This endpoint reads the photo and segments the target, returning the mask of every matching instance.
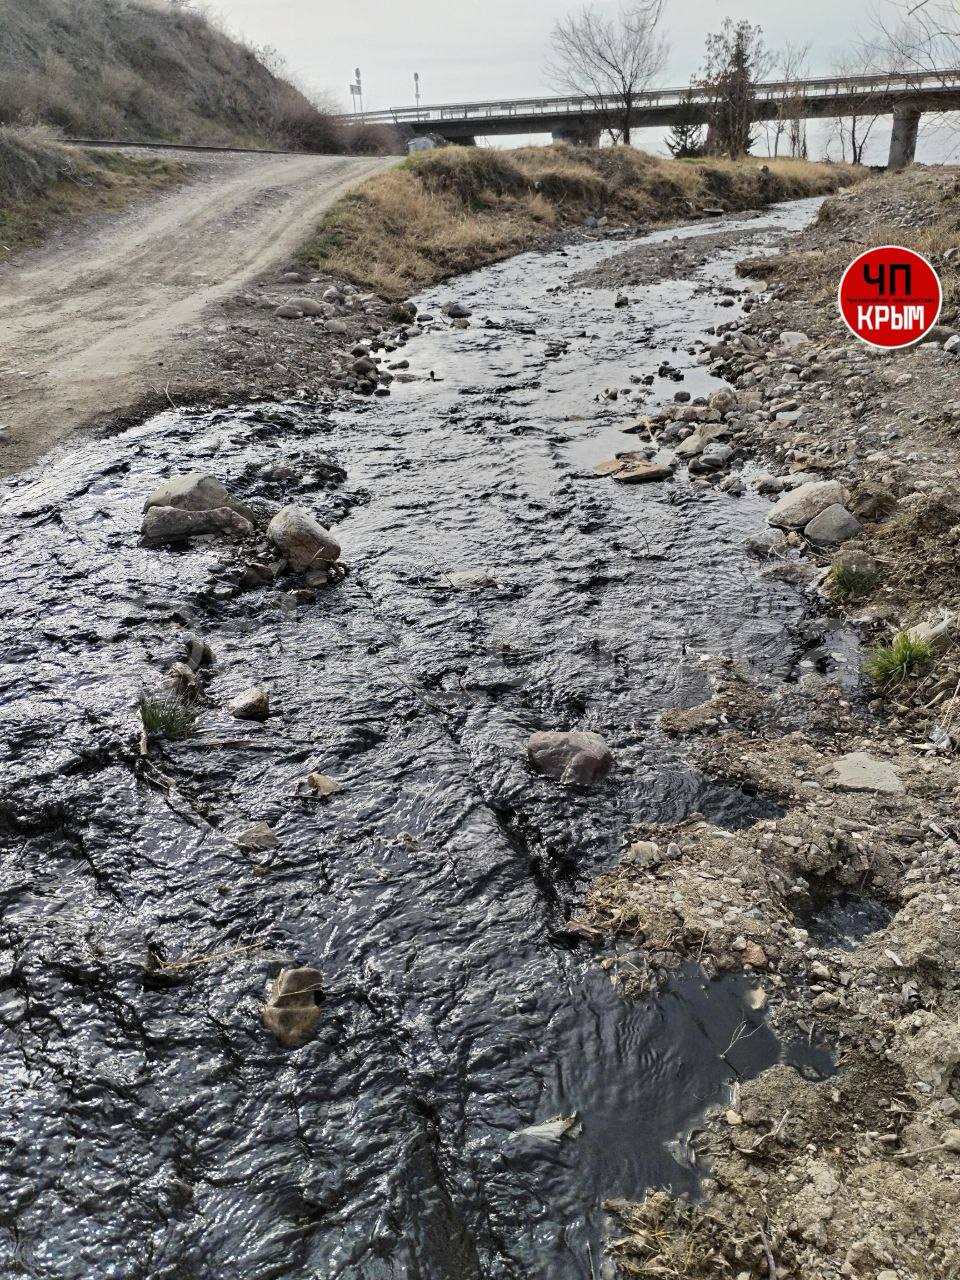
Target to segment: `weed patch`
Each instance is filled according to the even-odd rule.
[[[154,697],[142,695],[139,702],[139,708],[144,730],[149,735],[157,734],[175,740],[181,740],[195,735],[197,715],[195,709],[185,702],[172,696]]]
[[[932,657],[932,648],[928,642],[912,638],[907,631],[899,633],[890,645],[876,645],[870,652],[866,665],[866,672],[880,689],[890,688],[920,673]]]

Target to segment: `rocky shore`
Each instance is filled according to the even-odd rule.
[[[733,389],[691,401],[688,393],[629,427],[646,459],[688,466],[695,483],[770,494],[768,532],[752,541],[758,572],[800,584],[809,595],[808,652],[792,683],[764,688],[721,654],[705,659],[716,691],[706,703],[665,712],[660,731],[686,740],[698,768],[776,801],[784,815],[731,834],[693,815],[680,825],[638,828],[617,870],[597,881],[573,930],[596,940],[614,938],[623,988],[646,991],[662,971],[692,957],[711,971],[746,970],[777,1029],[829,1047],[837,1074],[817,1082],[783,1066],[737,1088],[732,1105],[709,1119],[696,1144],[712,1172],[701,1207],[650,1196],[642,1205],[613,1204],[615,1254],[623,1275],[841,1280],[926,1280],[960,1276],[960,834],[957,823],[960,672],[957,553],[960,536],[960,347],[955,300],[955,172],[916,169],[901,177],[876,179],[828,201],[790,255],[744,266],[773,284],[762,297],[743,281],[744,318],[718,328],[701,361]],[[896,355],[872,351],[849,335],[836,312],[834,267],[871,243],[918,243],[941,270],[947,305],[931,339]],[[592,283],[622,290],[646,271],[668,278],[696,265],[696,241],[630,251],[604,265]]]

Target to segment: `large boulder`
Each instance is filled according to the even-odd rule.
[[[252,522],[254,514],[243,504],[232,498],[222,483],[214,477],[202,472],[192,472],[162,483],[151,492],[144,505],[144,513],[155,507],[169,507],[193,511],[207,511],[226,507]]]
[[[841,504],[832,504],[820,513],[804,527],[804,537],[815,546],[830,548],[857,537],[864,531],[859,521]]]
[[[527,751],[529,762],[537,771],[566,785],[586,785],[602,779],[609,771],[613,762],[613,756],[603,739],[598,734],[588,731],[545,731],[532,734],[528,740]]]
[[[776,527],[791,529],[802,529],[827,508],[836,505],[843,506],[846,498],[845,490],[836,480],[807,482],[780,497],[768,514],[768,523]]]
[[[295,571],[303,571],[335,562],[339,558],[341,549],[338,543],[324,526],[319,523],[308,511],[296,506],[289,506],[284,508],[273,517],[267,529],[267,535]]]
[[[202,510],[195,510],[161,505],[149,507],[144,516],[142,524],[142,536],[149,541],[158,544],[183,542],[194,536],[206,534],[225,534],[231,536],[242,536],[253,532],[254,526],[251,521],[230,508],[225,506]]]
[[[317,999],[322,989],[322,974],[312,966],[282,970],[271,986],[263,1012],[263,1023],[276,1037],[281,1044],[287,1047],[298,1047],[307,1040],[315,1028],[320,1016]]]

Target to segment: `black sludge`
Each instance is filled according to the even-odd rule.
[[[602,295],[548,291],[614,248],[596,245],[493,267],[455,285],[474,313],[473,328],[428,335],[405,348],[413,370],[437,375],[328,417],[303,405],[167,415],[112,439],[77,439],[7,489],[0,512],[4,556],[0,850],[2,1068],[0,1270],[41,1280],[452,1280],[598,1276],[604,1199],[659,1185],[694,1192],[699,1178],[686,1135],[734,1075],[721,1055],[747,1014],[739,985],[683,975],[654,1001],[624,1002],[595,953],[564,940],[561,928],[591,877],[614,863],[634,822],[702,812],[731,829],[765,812],[761,802],[696,776],[655,728],[660,710],[707,696],[700,654],[731,654],[772,680],[790,672],[803,601],[785,584],[760,579],[741,547],[766,505],[691,487],[685,479],[639,488],[592,476],[592,463],[630,445],[622,403],[594,404],[595,392],[655,370],[668,354],[695,395],[716,384],[683,351],[720,312],[687,281],[643,290],[653,339]],[[199,540],[188,550],[149,550],[138,541],[141,503],[159,476],[206,469],[244,501],[299,502],[336,525],[351,575],[300,606],[272,587],[237,594],[233,544]],[[183,624],[204,635],[217,656],[198,737],[140,756],[136,697],[174,658]],[[524,746],[531,731],[594,728],[616,756],[610,777],[588,789],[564,788],[528,769]],[[317,1034],[300,1049],[282,1049],[260,1022],[266,983],[282,966],[320,969],[325,985]],[[222,709],[238,691],[266,683],[274,710],[265,725],[239,724]],[[778,1060],[779,1046],[764,1027],[729,1055],[745,1075]],[[244,853],[234,837],[259,820],[276,829],[276,850]],[[342,789],[323,801],[301,784],[311,771],[335,777]],[[448,573],[483,569],[497,585],[451,590]],[[284,460],[302,475],[301,483],[265,480],[262,467]],[[801,225],[812,205],[771,214],[770,227]],[[577,1116],[566,1133],[522,1133],[534,1124]],[[731,263],[720,254],[702,278],[728,278]],[[426,311],[453,295],[442,289],[420,303]]]

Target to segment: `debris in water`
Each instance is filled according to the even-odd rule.
[[[544,1122],[532,1125],[519,1131],[511,1136],[512,1140],[520,1138],[530,1138],[550,1142],[558,1146],[565,1136],[569,1134],[575,1137],[583,1130],[575,1111],[571,1116],[566,1117],[558,1116]]]
[[[587,731],[545,731],[532,734],[528,740],[527,749],[529,762],[537,771],[566,785],[587,784],[600,780],[609,772],[613,762],[613,755],[600,735]]]
[[[332,777],[314,771],[306,779],[307,784],[321,797],[329,797],[341,790],[341,784]]]
[[[293,969],[282,970],[270,987],[267,1002],[263,1009],[263,1020],[265,1025],[276,1037],[281,1044],[287,1047],[297,1047],[303,1044],[315,1028],[320,1016],[316,995],[322,991],[322,974],[312,966]]]
[[[267,822],[257,822],[236,837],[236,845],[243,849],[251,851],[267,851],[276,848],[278,843],[276,835]]]

